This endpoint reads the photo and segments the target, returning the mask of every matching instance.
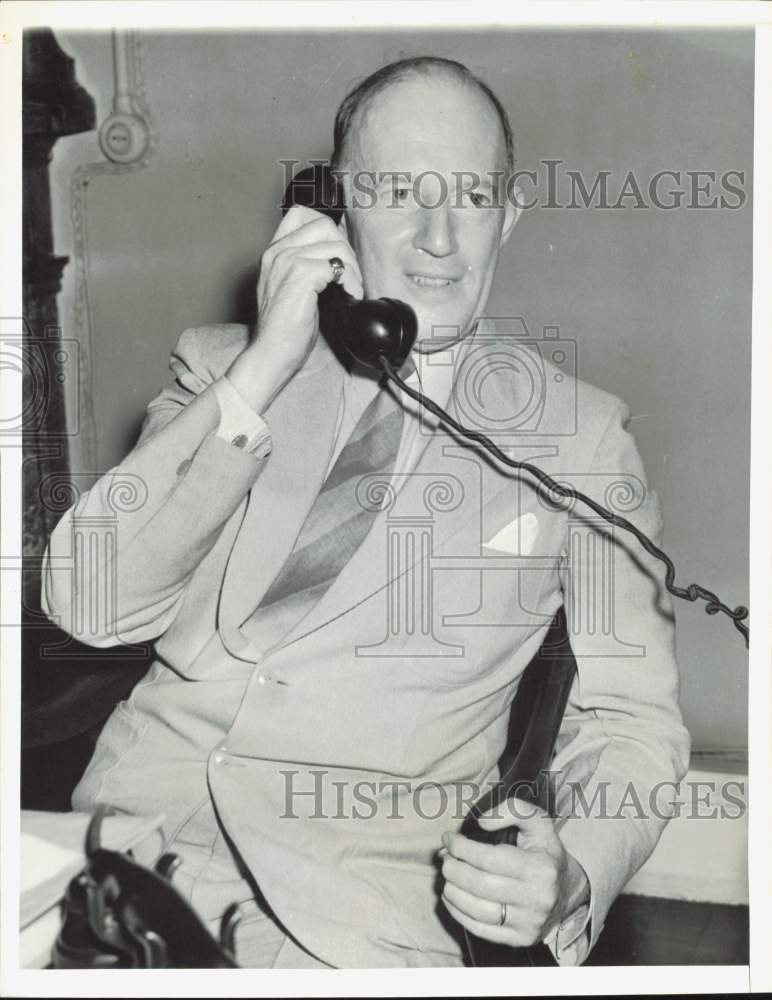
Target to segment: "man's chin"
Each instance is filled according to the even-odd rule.
[[[418,338],[413,348],[414,351],[423,354],[428,354],[437,353],[450,348],[462,338],[458,335],[442,337],[437,336],[426,338]]]
[[[423,354],[428,354],[446,350],[458,343],[470,334],[473,324],[466,323],[463,327],[456,324],[435,324],[425,330],[423,324],[419,324],[419,332],[413,350]]]

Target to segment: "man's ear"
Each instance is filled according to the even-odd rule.
[[[522,190],[518,185],[514,185],[510,193],[508,189],[505,204],[505,216],[504,223],[500,239],[500,246],[504,246],[509,239],[513,230],[523,211],[521,198]]]

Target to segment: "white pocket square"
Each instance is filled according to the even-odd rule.
[[[494,549],[511,555],[520,556],[528,555],[532,552],[538,533],[538,520],[535,514],[527,513],[509,523],[489,540],[483,543],[485,548]]]

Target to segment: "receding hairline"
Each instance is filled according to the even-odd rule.
[[[361,124],[362,117],[378,96],[397,85],[415,79],[449,79],[477,93],[483,97],[496,118],[505,150],[506,167],[510,174],[514,167],[514,144],[511,127],[507,113],[500,101],[490,87],[461,63],[440,57],[424,56],[388,64],[372,74],[350,91],[340,104],[336,115],[334,131],[334,149],[331,161],[333,169],[341,169],[344,157],[350,152],[352,130]]]

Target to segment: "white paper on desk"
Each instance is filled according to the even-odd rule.
[[[34,835],[21,833],[21,856],[20,887],[22,893],[32,889],[52,877],[75,864],[80,865],[83,861],[82,853],[66,849]]]

